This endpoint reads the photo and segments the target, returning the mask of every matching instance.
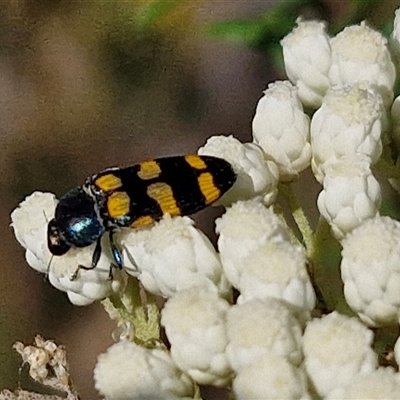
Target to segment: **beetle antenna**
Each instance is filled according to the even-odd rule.
[[[42,210],[46,221],[48,224],[49,220],[44,210]]]
[[[54,255],[52,253],[48,263],[46,272],[46,276],[48,279],[50,270],[51,265]],[[45,210],[42,210],[43,212],[44,217],[47,223],[49,222],[49,220],[45,212]]]
[[[132,265],[134,266],[136,271],[140,270],[139,269],[139,268],[136,261],[134,257],[128,250],[128,249],[125,248],[126,252],[126,256],[129,260]],[[123,268],[127,269],[126,267]]]
[[[47,268],[46,275],[48,279],[51,265],[54,255],[51,255],[50,260],[49,258],[49,262]]]

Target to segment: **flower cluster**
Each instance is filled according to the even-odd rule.
[[[124,258],[124,271],[113,270],[113,279],[108,279],[112,257],[105,237],[102,255],[96,268],[75,273],[78,266],[90,266],[94,245],[80,249],[72,248],[63,257],[51,257],[45,241],[47,224],[58,202],[52,194],[34,192],[12,214],[12,224],[17,239],[25,249],[28,264],[39,272],[48,273],[51,284],[67,293],[73,304],[82,305],[111,296],[118,297],[125,312],[111,311],[113,318],[131,322],[136,320],[126,316],[136,308],[127,288],[135,278],[147,292],[166,299],[159,321],[168,339],[168,347],[158,340],[142,347],[137,339],[147,324],[135,324],[135,334],[120,333],[118,342],[99,357],[95,372],[96,387],[107,399],[199,399],[197,384],[231,389],[235,399],[283,398],[287,399],[336,398],[400,398],[400,375],[392,369],[379,366],[378,357],[372,348],[373,332],[369,328],[400,324],[400,222],[380,214],[381,190],[374,171],[381,164],[394,188],[400,188],[394,162],[386,156],[390,145],[400,148],[400,97],[394,100],[394,85],[400,58],[400,13],[398,9],[390,45],[384,37],[365,23],[348,27],[334,37],[330,37],[323,22],[298,20],[296,28],[281,41],[288,80],[270,84],[257,104],[252,126],[253,143],[242,143],[233,137],[214,136],[198,151],[198,155],[211,155],[227,160],[237,175],[236,184],[216,202],[228,209],[216,222],[217,250],[189,217],[166,217],[152,226],[139,229],[123,229],[114,236]],[[291,184],[308,167],[322,187],[317,200],[318,211],[342,247],[341,273],[345,298],[355,315],[347,316],[334,311],[317,319],[326,308],[313,312],[324,300],[312,270],[318,259],[319,230],[313,231],[290,191]],[[293,232],[276,203],[279,188],[286,197],[298,229]],[[400,352],[399,343],[395,349],[396,360]]]

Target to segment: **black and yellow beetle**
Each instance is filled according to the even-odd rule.
[[[113,258],[118,267],[122,269],[123,263],[121,254],[113,240],[113,234],[118,228],[125,227],[137,228],[145,226],[161,219],[165,213],[173,216],[193,214],[218,200],[235,183],[236,175],[229,163],[222,159],[210,156],[186,155],[149,160],[126,168],[110,168],[88,178],[84,184],[66,193],[60,200],[56,208],[54,218],[48,223],[47,238],[49,251],[54,255],[61,256],[74,247],[82,248],[96,242],[96,246],[92,258],[91,267],[85,269],[95,268],[101,255],[101,237],[108,232]]]

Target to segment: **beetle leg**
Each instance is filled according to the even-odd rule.
[[[113,231],[109,231],[109,238],[112,254],[115,262],[118,268],[121,269],[123,268],[123,262],[122,255],[120,251],[117,247],[114,241],[113,234],[114,233]]]
[[[101,237],[97,240],[95,249],[93,253],[91,265],[90,267],[79,265],[75,271],[70,278],[71,281],[76,280],[80,269],[89,270],[90,270],[94,269],[97,265],[101,256],[102,249],[101,246]],[[112,277],[111,268],[110,270],[110,275],[112,279]]]

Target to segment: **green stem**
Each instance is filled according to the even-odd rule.
[[[302,236],[306,251],[306,255],[308,259],[314,259],[315,254],[316,250],[314,233],[304,212],[296,196],[295,195],[291,184],[281,183],[280,186],[280,191],[284,195],[292,213],[294,219]]]
[[[317,307],[324,312],[329,309],[323,293],[318,283],[317,274],[321,269],[319,263],[319,256],[317,238],[315,233],[314,233],[302,208],[296,197],[291,184],[286,184],[280,183],[280,192],[284,195],[292,213],[294,219],[302,236],[308,261],[307,266],[309,276],[317,297]]]
[[[330,227],[326,220],[321,217],[318,223],[315,235],[316,247],[315,260],[314,258],[315,266],[314,270],[316,285],[323,294],[323,298],[326,310],[335,310],[345,315],[354,316],[354,312],[348,306],[344,298],[343,285],[340,272],[341,254],[341,246],[339,242],[332,237]]]

